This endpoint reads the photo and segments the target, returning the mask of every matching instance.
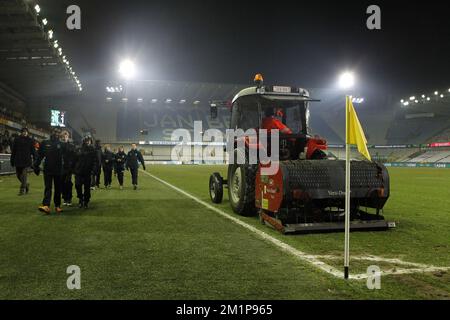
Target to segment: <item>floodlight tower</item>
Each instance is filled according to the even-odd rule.
[[[355,84],[355,77],[353,73],[354,72],[347,71],[345,72],[343,72],[339,77],[338,83],[340,88],[343,90],[349,90],[353,88]]]
[[[136,68],[135,64],[132,60],[128,59],[126,59],[122,61],[119,66],[119,72],[123,78],[124,77],[127,80],[131,80],[135,77],[136,73]]]

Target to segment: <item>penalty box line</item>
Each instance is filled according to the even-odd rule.
[[[344,273],[320,260],[318,258],[340,259],[336,256],[313,255],[305,253],[274,237],[223,211],[179,188],[156,176],[145,171],[141,171],[145,174],[172,189],[178,192],[211,210],[254,233],[261,238],[273,244],[283,251],[291,254],[299,259],[309,263],[321,270],[338,278],[344,278]],[[362,260],[383,262],[394,262],[402,265],[406,265],[415,268],[395,268],[390,270],[382,271],[382,275],[395,275],[444,271],[448,271],[450,267],[438,267],[431,265],[422,264],[403,261],[399,259],[391,259],[374,256],[366,256],[362,257],[356,256],[354,260]],[[358,280],[367,279],[369,275],[365,273],[359,274],[350,274],[348,278]]]
[[[294,256],[313,265],[313,266],[334,276],[340,278],[344,278],[344,273],[333,267],[319,260],[313,255],[307,254],[281,241],[237,218],[223,211],[179,188],[156,176],[146,171],[141,171],[145,174],[172,189],[191,199],[205,207],[213,211],[250,231],[265,240],[276,246],[283,251],[289,253]],[[350,279],[362,279],[357,275],[351,275]]]

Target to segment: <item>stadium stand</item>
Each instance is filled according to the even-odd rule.
[[[396,112],[393,120],[391,123],[386,136],[387,144],[420,144],[430,142],[435,138],[445,141],[445,135],[447,139],[450,128],[450,101],[445,98],[443,99],[433,100],[429,102],[419,103],[406,106],[394,106]]]
[[[405,160],[402,162],[410,162],[425,163],[446,162],[444,160],[450,157],[450,150],[435,150],[431,151],[426,151],[423,153],[417,156]]]
[[[429,139],[428,140],[427,142],[431,143],[436,142],[449,142],[450,140],[450,127],[443,130],[443,131]]]
[[[435,162],[440,163],[450,163],[450,153],[448,153],[448,156],[437,161]]]
[[[401,162],[410,158],[414,154],[418,153],[420,149],[412,147],[414,148],[369,148],[369,153],[371,154],[372,160],[382,162]],[[334,148],[329,148],[327,152],[329,157],[335,157],[338,159],[345,159],[345,148],[343,147],[338,148],[332,147]],[[354,159],[362,159],[362,156],[355,150],[351,150],[351,157]]]
[[[448,118],[440,117],[442,118],[433,118],[411,119],[394,120],[387,134],[387,138],[388,144],[416,144],[423,143],[439,132],[445,129],[449,126],[449,122]]]

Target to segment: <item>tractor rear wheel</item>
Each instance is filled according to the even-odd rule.
[[[252,216],[256,214],[255,199],[255,180],[258,167],[257,165],[241,164],[232,164],[228,166],[228,191],[230,204],[234,212],[243,216]]]

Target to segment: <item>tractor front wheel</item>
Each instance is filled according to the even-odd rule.
[[[210,176],[209,185],[209,191],[210,197],[213,203],[221,203],[223,198],[223,180],[219,173],[215,172]]]

